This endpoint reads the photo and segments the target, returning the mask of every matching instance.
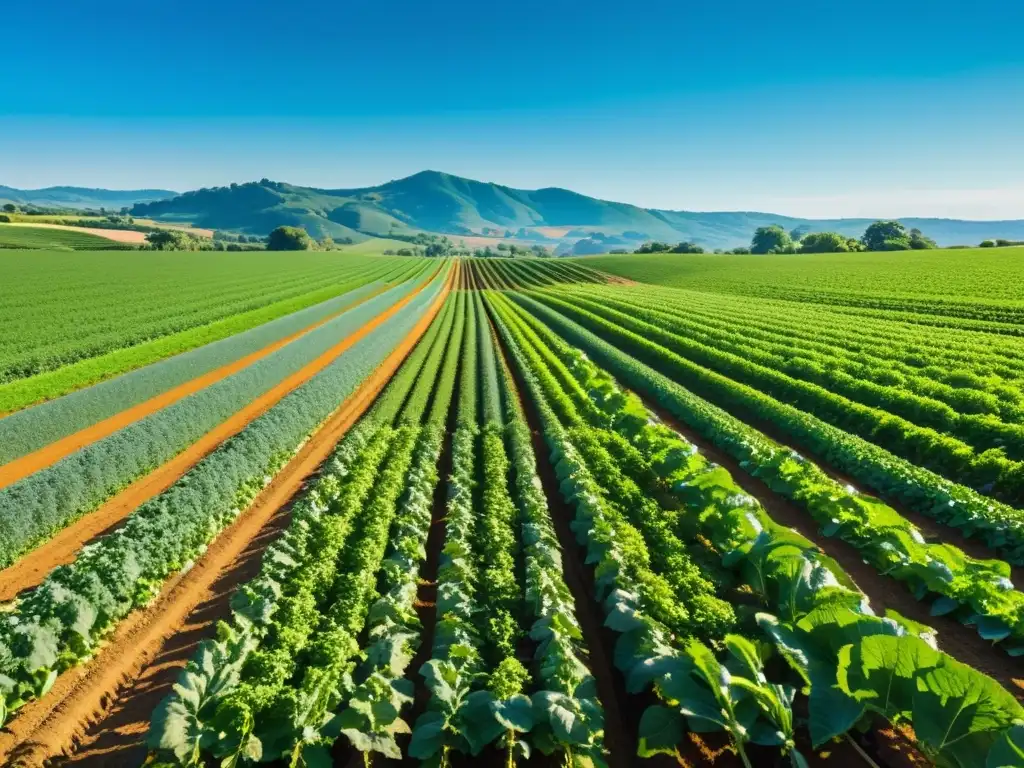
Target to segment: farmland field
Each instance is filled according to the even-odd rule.
[[[33,765],[560,766],[834,766],[995,768],[1024,765],[1024,300],[1018,280],[1024,249],[815,257],[623,256],[571,259],[423,259],[334,253],[274,254],[1,254],[0,320],[15,330],[0,340],[1,395],[11,403],[0,429],[0,763]]]
[[[0,269],[7,278],[0,285],[0,322],[6,331],[0,341],[0,413],[9,412],[217,340],[331,299],[344,291],[354,278],[397,277],[400,270],[416,268],[404,262],[327,253],[308,253],[282,260],[278,255],[261,252],[221,254],[214,258],[205,253],[147,253],[73,254],[48,251],[0,251]]]
[[[76,227],[63,227],[56,225],[32,226],[28,225],[0,223],[0,249],[55,249],[59,248],[74,250],[123,250],[132,248],[131,244],[122,242]]]
[[[887,253],[864,253],[761,256],[707,255],[602,256],[573,260],[578,263],[638,281],[705,291],[837,305],[873,307],[912,312],[930,312],[988,319],[1010,319],[1019,323],[1024,317],[1024,284],[1017,278],[1024,259],[1024,247],[910,251],[897,260]]]

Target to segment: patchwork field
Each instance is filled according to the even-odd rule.
[[[1024,249],[811,257],[625,256],[572,259],[420,259],[335,253],[1,253],[0,343],[0,476],[0,763],[34,765],[561,766],[844,766],[994,768],[1024,764],[1024,365]]]
[[[0,223],[0,249],[53,248],[76,250],[113,250],[130,248],[134,244],[144,241],[144,234],[133,232],[112,232],[114,238],[93,229],[52,224],[40,224]]]

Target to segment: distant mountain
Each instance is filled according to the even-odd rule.
[[[580,240],[602,242],[594,235],[604,235],[619,247],[649,239],[669,241],[691,240],[709,248],[728,248],[748,244],[756,227],[777,223],[790,230],[801,225],[810,231],[837,231],[849,236],[860,236],[872,219],[811,220],[759,212],[693,212],[644,209],[630,204],[604,201],[560,188],[522,190],[433,171],[427,171],[372,187],[345,189],[317,189],[264,180],[190,192],[173,198],[135,205],[132,214],[171,221],[189,221],[196,226],[265,234],[278,225],[303,226],[315,236],[350,237],[359,240],[371,235],[402,235],[423,231],[445,233],[455,237],[510,232],[520,239],[568,245]],[[915,218],[902,220],[907,227],[917,227],[943,245],[976,244],[986,238],[1024,239],[1024,220],[988,222]]]
[[[0,185],[0,204],[10,203],[51,207],[65,207],[95,210],[102,208],[117,210],[137,204],[176,197],[179,193],[174,191],[153,189],[139,190],[113,190],[60,186],[33,190],[22,190]]]

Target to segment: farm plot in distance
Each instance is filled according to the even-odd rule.
[[[724,256],[720,283],[702,257],[626,256],[576,259],[270,258],[237,275],[220,254],[201,281],[185,283],[186,260],[139,266],[124,322],[107,336],[51,325],[4,352],[7,370],[50,376],[105,356],[183,337],[90,387],[0,419],[13,437],[0,465],[0,528],[10,542],[0,579],[0,761],[107,766],[216,764],[522,766],[1024,766],[1024,592],[1024,344],[1013,254],[976,254],[969,270],[908,256],[785,257],[803,268],[801,280],[751,278]],[[40,294],[50,274],[85,313],[119,323],[112,293],[63,273],[56,254],[17,277]],[[871,289],[870,274],[928,274],[904,293]],[[183,287],[174,302],[149,285]],[[109,269],[120,255],[90,254]]]

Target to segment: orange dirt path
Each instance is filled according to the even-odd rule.
[[[125,619],[89,664],[64,672],[45,696],[23,707],[0,734],[0,763],[7,765],[42,765],[46,760],[70,752],[83,737],[89,725],[105,718],[122,692],[130,689],[156,659],[166,641],[178,632],[188,630],[188,619],[198,606],[215,599],[230,600],[230,594],[213,594],[213,587],[223,572],[236,566],[247,546],[291,499],[332,452],[337,442],[368,408],[427,329],[447,297],[459,270],[457,265],[453,267],[440,294],[415,327],[348,399],[330,416],[244,512],[210,544],[209,548],[190,570],[173,577],[149,606]],[[134,712],[141,740],[151,712]],[[100,764],[111,765],[112,755],[104,755]]]
[[[145,417],[234,374],[280,349],[295,340],[384,291],[387,286],[381,286],[378,290],[346,305],[331,315],[257,351],[177,386],[150,399],[137,404],[101,421],[0,466],[0,490],[34,473],[51,465],[86,446],[98,441]]]
[[[211,430],[173,459],[128,486],[98,508],[64,529],[0,573],[0,603],[12,600],[22,591],[38,585],[53,568],[72,561],[81,546],[97,536],[109,531],[140,505],[163,492],[223,442],[241,431],[252,421],[265,413],[278,402],[333,362],[337,357],[401,310],[429,283],[429,278],[401,300],[311,362],[250,403],[227,420]]]

